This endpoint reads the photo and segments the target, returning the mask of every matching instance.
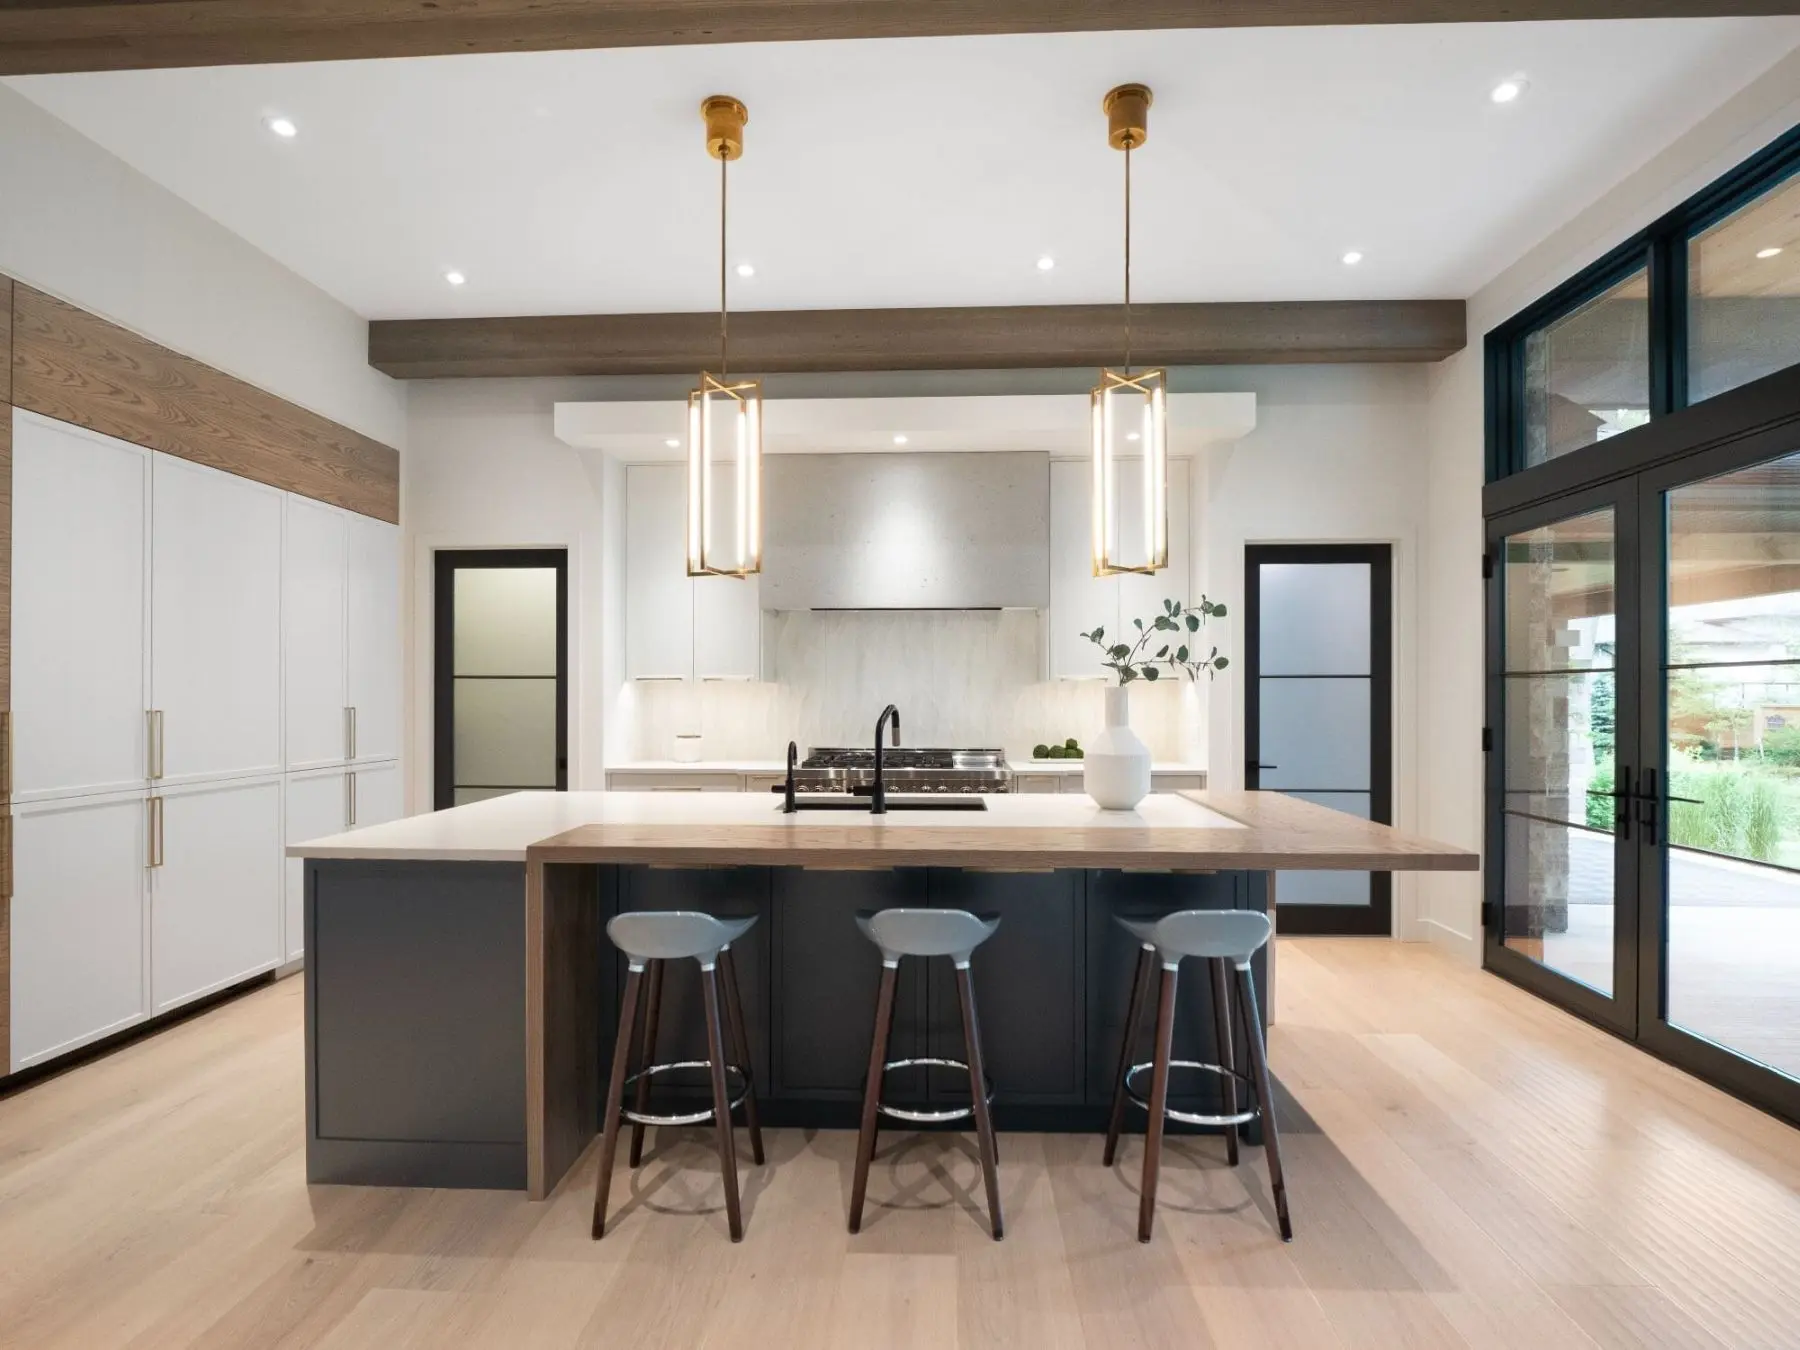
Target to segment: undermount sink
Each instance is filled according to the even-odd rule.
[[[979,796],[944,796],[931,798],[887,799],[888,812],[917,811],[986,811],[987,802]],[[796,811],[845,811],[871,814],[867,797],[852,799],[837,797],[808,797],[800,794],[795,801]],[[776,809],[781,812],[784,808],[778,803]]]

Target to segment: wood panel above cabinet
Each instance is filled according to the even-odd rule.
[[[396,450],[28,286],[18,285],[13,293],[12,403],[41,414],[389,522],[398,522],[399,457]]]

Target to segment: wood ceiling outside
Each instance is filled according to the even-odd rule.
[[[304,5],[274,5],[252,0],[15,0],[0,7],[0,75],[520,51],[778,41],[1225,27],[1755,16],[1791,13],[1794,0],[932,0],[761,0],[757,3],[690,0],[465,0],[435,4],[412,0],[316,0]]]

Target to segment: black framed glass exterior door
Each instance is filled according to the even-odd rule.
[[[1489,522],[1488,727],[1498,729],[1488,762],[1489,794],[1487,959],[1490,966],[1616,1030],[1631,1033],[1637,1023],[1636,856],[1633,847],[1634,758],[1620,739],[1621,714],[1627,743],[1636,724],[1637,518],[1635,489],[1604,488]]]
[[[567,789],[567,713],[568,643],[566,550],[440,550],[435,554],[434,808],[440,810],[522,790]]]
[[[1383,544],[1247,545],[1245,556],[1245,787],[1272,790],[1378,822],[1392,823],[1392,570],[1390,546]],[[1274,874],[1278,927],[1286,933],[1387,935],[1391,930],[1391,877],[1388,873],[1303,871]]]

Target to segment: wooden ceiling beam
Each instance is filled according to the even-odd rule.
[[[820,311],[747,311],[730,316],[731,369],[748,373],[1050,368],[1115,365],[1122,360],[1123,326],[1119,304],[1082,306],[918,308]],[[718,365],[718,315],[705,312],[381,321],[370,323],[370,365],[396,378],[425,378],[689,374]],[[1438,361],[1465,346],[1465,305],[1459,300],[1160,304],[1134,307],[1132,355],[1137,366]]]
[[[320,0],[283,5],[243,0],[12,0],[0,7],[0,75],[545,50],[806,40],[1187,28],[1771,15],[1791,12],[1793,0],[932,0],[509,0]]]

